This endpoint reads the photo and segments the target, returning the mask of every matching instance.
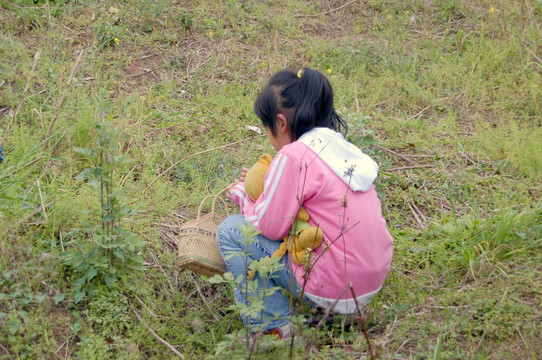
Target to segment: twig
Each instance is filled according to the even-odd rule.
[[[520,39],[523,41],[525,34],[525,0],[521,0],[520,15],[520,22],[521,26]]]
[[[18,105],[8,126],[2,138],[2,141],[0,141],[0,145],[4,142],[5,138],[9,133],[17,115],[26,97],[30,84],[30,82],[32,78],[38,61],[40,56],[40,50],[38,50],[34,56],[34,62],[32,67],[24,90],[22,96],[22,98]]]
[[[57,349],[55,353],[57,356],[58,357],[62,359],[62,356],[61,358],[59,354],[58,354],[62,348],[66,345],[66,349],[69,343],[69,338],[65,340]]]
[[[364,333],[368,348],[370,356],[372,360],[375,360],[375,358],[370,340],[366,324],[367,317],[367,313],[365,310],[365,314],[361,314],[361,309],[358,302],[355,292],[352,286],[350,284],[350,289],[358,312],[362,327]]]
[[[503,35],[506,39],[508,36],[508,35],[505,28],[504,20],[500,15],[500,10],[496,10],[496,16]],[[497,7],[495,2],[496,1],[492,0],[493,8],[495,8]]]
[[[44,281],[42,281],[40,282],[51,290],[55,292],[56,294],[60,294],[61,292],[57,290],[48,284]]]
[[[65,247],[64,247],[62,231],[62,226],[60,226],[59,229],[59,238],[60,242],[61,250],[64,254],[65,251]]]
[[[355,97],[356,107],[358,113],[361,113],[360,105],[358,97],[359,96],[357,90],[357,83],[354,88]]]
[[[316,17],[329,14],[331,13],[339,10],[350,5],[359,0],[353,0],[343,5],[333,9],[318,14],[300,15],[296,15],[297,18],[310,17]]]
[[[29,219],[36,215],[43,210],[41,205],[38,209],[31,214],[26,217],[15,224],[7,228],[6,232],[8,232],[16,228],[25,222]],[[53,202],[51,200],[51,202],[45,205],[45,207],[49,207]]]
[[[143,190],[142,195],[144,195],[147,191],[158,179],[166,174],[171,170],[177,165],[182,162],[198,155],[210,152],[228,147],[257,138],[263,137],[267,135],[258,135],[253,137],[234,142],[224,145],[210,149],[195,153],[191,155],[187,156],[176,162],[167,169],[161,173]]]
[[[42,208],[43,209],[43,213],[46,219],[48,219],[48,215],[47,215],[45,206],[42,193],[40,183],[38,178],[36,181],[39,194]]]
[[[133,311],[135,315],[138,319],[147,329],[154,337],[166,346],[179,357],[184,360],[184,356],[170,344],[158,335],[153,329],[143,322],[139,314],[134,310]]]
[[[540,37],[542,37],[542,29],[538,22],[537,23],[537,18],[533,10],[533,6],[531,2],[530,4],[530,0],[529,0],[527,5],[529,14],[533,23],[534,23],[535,27],[538,31],[539,38]]]
[[[134,78],[142,76],[155,71],[155,69],[147,69],[143,72],[138,74],[135,74],[127,76],[127,78]]]
[[[406,121],[408,121],[414,118],[416,118],[421,115],[431,107],[429,106],[428,106],[424,108],[414,115],[406,119]]]
[[[424,223],[427,222],[427,218],[425,216],[417,206],[414,202],[412,202],[412,206],[414,209],[418,214],[421,218]]]
[[[196,279],[194,279],[194,283],[198,292],[204,303],[217,322],[219,321],[219,320],[215,314],[215,313],[211,308],[208,303],[206,298],[200,288],[198,284]]]
[[[149,251],[149,253],[154,260],[157,265],[163,274],[167,281],[171,292],[170,294],[172,299],[173,299],[175,292],[175,288],[171,282],[171,281],[169,277],[166,273],[162,266],[161,266],[159,261],[155,255],[152,251]]]
[[[207,79],[207,84],[209,84],[206,91],[206,95],[209,96],[212,84],[216,75],[217,70],[219,67],[219,62],[221,58],[224,43],[226,39],[225,32],[224,35],[220,43],[217,53],[217,60],[213,69],[210,76]],[[227,64],[227,59],[226,62]]]
[[[523,44],[526,48],[533,56],[538,62],[542,64],[542,60],[525,44]]]
[[[413,340],[411,339],[406,339],[399,347],[394,353],[394,355],[400,352],[403,347],[409,342]]]
[[[5,353],[8,357],[8,359],[12,359],[11,355],[6,347],[0,343],[0,347]]]
[[[157,318],[157,315],[152,312],[147,306],[139,297],[135,296],[135,298],[147,311],[150,315],[156,318]]]
[[[322,326],[325,321],[330,315],[332,310],[336,305],[341,298],[342,298],[349,288],[351,288],[351,283],[349,283],[335,301],[332,305],[333,306],[328,307],[324,316],[319,322],[315,328],[315,330],[317,330]]]
[[[410,163],[414,162],[406,156],[401,154],[394,151],[381,146],[378,146],[377,144],[377,148],[381,150],[385,151],[393,155],[401,158],[406,161]]]
[[[395,171],[412,169],[419,168],[432,168],[437,166],[432,164],[428,164],[426,165],[418,165],[399,167],[386,169],[385,171]]]
[[[121,189],[124,185],[124,184],[128,177],[134,170],[139,164],[137,164],[133,166],[128,173],[123,176],[119,186]]]
[[[56,107],[55,113],[47,131],[47,133],[45,137],[46,139],[43,146],[43,150],[47,149],[48,142],[54,126],[57,120],[60,109],[65,99],[66,93],[68,91],[63,91],[59,97]],[[70,87],[74,77],[82,61],[83,56],[84,52],[84,49],[81,49],[78,57],[73,67],[68,80],[67,85],[68,89]]]
[[[425,285],[412,278],[395,268],[396,267],[391,266],[391,269],[410,280],[417,284],[423,288],[434,290],[442,290],[447,289],[449,288],[436,287],[438,286]]]
[[[329,307],[327,309],[324,315],[320,321],[318,323],[315,328],[316,331],[313,333],[313,337],[306,346],[305,355],[307,355],[310,347],[311,346],[318,329],[321,327],[330,315],[332,310],[336,305],[338,302],[344,295],[351,286],[351,283],[349,283],[337,298],[333,304]],[[304,289],[305,283],[303,287],[303,291],[304,293]]]
[[[420,227],[424,228],[424,224],[414,209],[412,205],[413,204],[408,203],[410,209],[416,220]]]
[[[45,156],[41,156],[33,160],[19,168],[15,170],[8,174],[1,177],[0,178],[1,179],[12,176],[13,175],[19,171],[34,164],[35,163],[43,159],[44,157]]]

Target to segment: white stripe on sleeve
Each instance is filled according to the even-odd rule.
[[[270,188],[269,192],[263,191],[266,192],[266,199],[262,204],[258,205],[255,212],[258,218],[256,222],[256,226],[258,226],[270,203],[275,193],[276,189],[278,185],[283,171],[287,161],[287,157],[281,154],[277,160],[278,165],[272,169],[272,171],[267,179],[266,183],[264,185],[264,189]],[[276,175],[274,174],[276,171]]]
[[[267,180],[264,184],[264,193],[266,192],[269,185],[269,184],[273,178],[276,171],[279,165],[279,164],[285,156],[283,154],[279,154],[277,155],[272,167],[268,170],[269,174],[267,178]]]
[[[241,201],[241,203],[244,203],[246,199],[244,198],[246,197],[244,193],[244,192],[237,188],[233,188],[230,192],[230,193],[235,195],[238,196]]]

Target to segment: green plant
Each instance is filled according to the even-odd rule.
[[[508,261],[522,253],[529,256],[536,255],[542,246],[542,240],[536,237],[541,228],[542,212],[538,209],[521,212],[510,210],[496,213],[485,219],[478,216],[465,215],[460,219],[455,219],[433,228],[428,234],[435,235],[440,241],[440,245],[452,254],[446,263],[452,268],[462,272],[465,271],[475,279],[485,263],[497,264]]]
[[[246,322],[250,324],[252,319],[258,318],[259,322],[263,322],[263,318],[264,302],[267,296],[272,295],[274,292],[282,290],[279,286],[268,287],[267,284],[272,278],[274,273],[284,268],[284,265],[279,262],[280,258],[266,257],[248,263],[249,255],[249,246],[257,241],[256,236],[260,233],[250,223],[240,228],[243,237],[242,240],[245,246],[245,250],[240,253],[234,252],[226,255],[225,260],[239,256],[243,258],[246,270],[245,275],[239,275],[236,279],[230,272],[223,275],[216,275],[210,278],[209,282],[216,284],[225,283],[230,285],[232,289],[240,286],[243,290],[247,303],[237,301],[232,305],[227,308],[233,310],[246,318]],[[226,356],[232,355],[232,350],[238,350],[240,343],[245,342],[241,348],[252,353],[258,341],[257,337],[252,336],[253,333],[261,332],[262,328],[248,326],[234,334],[228,336],[221,342],[217,346],[215,355]],[[261,288],[257,279],[249,280],[246,275],[249,271],[258,272],[264,283]],[[244,332],[245,337],[239,336]]]
[[[224,310],[234,302],[227,284],[214,285],[175,266],[175,253],[160,242],[164,221],[173,227],[179,219],[194,215],[198,202],[236,176],[239,168],[273,149],[262,137],[221,150],[193,156],[163,175],[142,195],[149,183],[176,161],[208,149],[254,136],[245,126],[262,126],[252,111],[253,99],[272,73],[285,67],[309,66],[326,72],[335,90],[335,106],[350,124],[349,139],[375,158],[381,169],[376,185],[394,242],[394,260],[385,285],[369,306],[375,316],[368,325],[371,338],[382,345],[381,358],[433,358],[440,337],[440,358],[471,359],[542,358],[541,322],[540,216],[534,211],[541,208],[541,134],[542,104],[539,24],[542,1],[464,1],[372,0],[364,2],[310,1],[167,1],[128,0],[120,2],[41,0],[0,0],[0,135],[6,157],[0,171],[0,358],[162,359],[170,353],[127,308],[135,307],[146,324],[187,358],[213,358],[221,341],[229,357],[247,359],[245,332],[237,310]],[[90,302],[73,306],[73,281],[87,273],[66,264],[60,254],[77,250],[88,255],[95,245],[93,226],[101,227],[99,191],[73,178],[91,164],[88,155],[74,156],[73,147],[93,148],[96,94],[110,100],[107,123],[131,135],[117,138],[118,151],[134,160],[114,171],[114,189],[123,189],[131,207],[146,211],[114,223],[154,242],[137,253],[153,264],[143,272],[129,269],[110,249],[102,251],[118,269],[116,283],[109,287],[100,273],[83,287],[97,293]],[[305,358],[360,359],[367,349],[362,335],[352,343],[321,327]],[[62,106],[48,151],[41,152],[45,132],[55,113],[57,95],[67,89],[67,74],[82,47],[86,55]],[[288,344],[278,345],[265,354],[258,345],[251,358],[286,358]],[[101,324],[125,332],[120,336],[96,333]],[[127,278],[138,278],[139,302],[133,298]],[[37,47],[42,54],[32,76],[31,66]],[[21,106],[8,135],[6,128],[17,106]],[[114,314],[130,325],[125,329],[112,318]],[[194,38],[188,33],[189,18],[192,13]],[[313,337],[305,326],[302,340]],[[127,306],[119,293],[134,301]],[[107,301],[112,301],[112,315],[107,313]],[[294,353],[293,359],[302,359],[305,354]],[[134,343],[137,352],[126,351]],[[22,93],[30,78],[27,95]],[[204,325],[192,325],[198,318]]]
[[[75,290],[75,302],[80,302],[87,295],[91,299],[96,291],[95,283],[104,283],[110,287],[119,279],[127,280],[126,276],[133,271],[140,271],[144,270],[142,258],[139,253],[144,248],[145,244],[136,234],[121,227],[121,220],[134,212],[127,206],[123,198],[123,191],[115,188],[115,181],[114,172],[118,170],[129,161],[123,156],[118,154],[117,143],[119,135],[117,130],[109,128],[104,122],[100,122],[96,128],[98,140],[94,148],[77,148],[73,150],[82,155],[91,163],[91,167],[85,169],[75,178],[84,182],[99,192],[100,206],[100,223],[96,225],[86,223],[82,228],[74,229],[68,234],[70,238],[68,251],[60,256],[63,262],[75,270],[76,279],[73,283]]]
[[[181,13],[180,21],[183,28],[187,31],[193,36],[192,31],[194,20],[193,22],[194,17],[193,14],[189,13],[183,13],[182,15]]]

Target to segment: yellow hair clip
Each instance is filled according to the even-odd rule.
[[[301,68],[297,73],[297,77],[300,78],[302,77],[303,73],[303,68]]]

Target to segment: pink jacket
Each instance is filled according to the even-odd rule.
[[[325,238],[323,244],[313,252],[312,261],[313,267],[308,277],[305,267],[291,263],[298,284],[305,287],[305,295],[322,307],[334,306],[334,312],[350,313],[355,311],[356,301],[359,305],[366,304],[381,287],[389,270],[392,256],[392,239],[386,227],[386,222],[382,215],[380,202],[372,184],[377,175],[378,167],[375,162],[337,132],[326,128],[316,128],[306,133],[296,141],[283,147],[274,158],[264,178],[264,191],[255,203],[245,192],[243,183],[238,184],[230,193],[230,197],[240,208],[242,214],[259,229],[264,236],[272,240],[281,240],[287,235],[301,203],[310,215],[309,223],[322,229]],[[352,290],[347,289],[348,284],[352,284]],[[353,292],[358,299],[353,300]]]

